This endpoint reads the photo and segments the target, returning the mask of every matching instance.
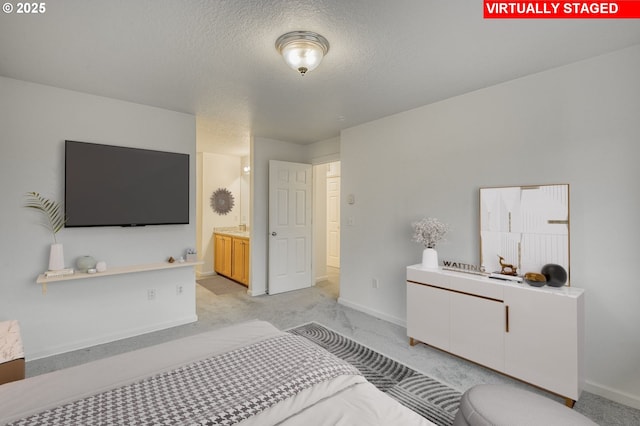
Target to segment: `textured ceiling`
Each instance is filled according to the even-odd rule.
[[[246,153],[251,135],[307,144],[339,135],[339,130],[385,116],[540,71],[640,43],[640,20],[483,20],[482,1],[406,0],[395,2],[376,0],[252,0],[59,0],[47,2],[44,15],[0,14],[0,75],[145,104],[197,115],[199,149],[237,154]],[[319,68],[303,77],[286,67],[273,45],[278,36],[293,29],[319,32],[331,42],[331,49]]]

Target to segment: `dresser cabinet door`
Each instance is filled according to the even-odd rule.
[[[518,288],[505,288],[505,303],[509,308],[509,330],[505,335],[505,373],[575,400],[579,398],[579,364],[582,355],[579,350],[581,334],[582,297],[571,297],[536,291],[528,291]]]
[[[451,352],[459,356],[500,371],[504,368],[504,341],[506,317],[504,304],[500,301],[464,294],[451,292]]]
[[[450,351],[450,298],[451,292],[428,286],[407,282],[407,333],[409,337],[446,351]]]

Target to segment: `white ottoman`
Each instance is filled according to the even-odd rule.
[[[543,425],[550,426],[556,425],[560,426],[587,425],[592,426],[597,424],[584,416],[560,403],[554,401],[537,394],[506,385],[477,385],[466,391],[462,397],[459,409],[455,417],[454,426],[539,426]]]

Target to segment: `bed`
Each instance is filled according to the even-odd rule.
[[[111,425],[122,424],[213,425],[217,424],[268,425],[434,425],[383,393],[361,376],[355,368],[302,337],[280,331],[271,324],[256,320],[142,349],[0,386],[0,425]]]

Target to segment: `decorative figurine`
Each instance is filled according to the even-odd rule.
[[[505,259],[502,256],[498,255],[501,268],[501,272],[500,273],[504,275],[508,275],[517,276],[517,269],[514,265],[510,264],[504,262]]]

